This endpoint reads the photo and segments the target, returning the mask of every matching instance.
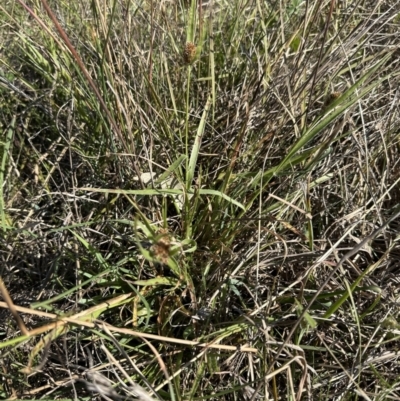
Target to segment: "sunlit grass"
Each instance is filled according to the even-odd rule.
[[[134,396],[176,400],[223,399],[359,399],[381,400],[398,397],[396,279],[399,251],[399,118],[397,100],[399,69],[398,2],[370,3],[233,1],[116,2],[17,2],[0,5],[1,39],[6,45],[0,51],[0,99],[2,123],[0,189],[2,277],[13,301],[0,303],[2,373],[1,398],[72,398],[96,395],[111,399]],[[15,319],[20,314],[30,334],[26,337]]]

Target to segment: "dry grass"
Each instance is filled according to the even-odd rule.
[[[0,99],[3,136],[0,143],[1,284],[0,321],[0,399],[84,399],[257,400],[399,400],[398,342],[399,337],[400,117],[398,105],[400,24],[399,1],[260,1],[123,1],[85,2],[5,0],[0,6]]]

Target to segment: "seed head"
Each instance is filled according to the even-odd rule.
[[[342,95],[342,92],[331,92],[326,98],[324,104],[324,109],[328,108],[332,103]]]
[[[157,242],[153,244],[152,249],[153,254],[157,260],[164,264],[168,264],[168,258],[170,255],[171,241],[172,237],[169,234],[167,229],[160,229],[157,233],[158,238]]]
[[[186,43],[183,53],[183,59],[184,63],[188,65],[192,64],[195,59],[196,53],[196,46],[194,43],[190,42]]]

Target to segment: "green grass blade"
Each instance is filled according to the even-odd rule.
[[[201,146],[202,137],[205,129],[206,121],[210,107],[211,103],[211,99],[210,96],[207,100],[198,128],[192,149],[189,162],[188,169],[186,177],[186,186],[187,190],[190,190],[195,172],[198,157]]]
[[[5,176],[5,172],[10,149],[16,122],[16,118],[15,115],[12,119],[10,126],[6,134],[4,143],[2,143],[3,147],[3,151],[0,169],[0,203],[1,225],[4,233],[9,225],[9,220],[6,216],[5,205],[4,193],[3,192]]]

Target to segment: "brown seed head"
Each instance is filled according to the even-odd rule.
[[[190,42],[189,42],[187,43],[186,44],[183,53],[183,60],[185,64],[192,64],[195,59],[196,53],[196,46],[194,43]]]
[[[171,236],[169,234],[167,229],[161,229],[157,232],[157,236],[160,236],[157,241],[152,247],[152,251],[157,260],[164,264],[168,264],[168,258],[170,255],[171,240]]]
[[[324,109],[326,109],[328,107],[337,99],[342,95],[342,92],[331,92],[326,98],[324,104]]]

